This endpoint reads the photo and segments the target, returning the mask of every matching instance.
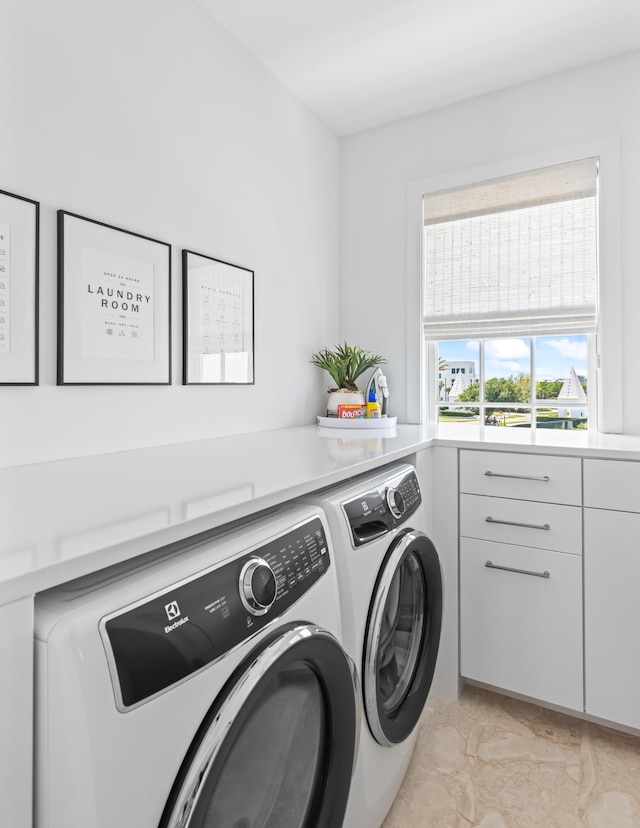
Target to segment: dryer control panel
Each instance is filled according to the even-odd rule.
[[[343,503],[342,507],[350,527],[353,543],[357,547],[383,536],[406,521],[419,507],[422,501],[419,485],[415,471],[411,469],[401,474],[389,478],[383,485],[364,491],[357,496]]]
[[[197,574],[102,619],[100,627],[107,652],[118,708],[125,711],[164,690],[218,659],[264,627],[290,607],[326,573],[331,564],[327,538],[320,518],[315,516],[265,544],[226,563]]]

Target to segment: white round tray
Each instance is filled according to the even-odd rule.
[[[364,419],[365,418],[354,419],[320,416],[318,414],[317,419],[318,425],[324,427],[342,429],[353,429],[357,430],[364,429],[387,429],[395,427],[397,422],[397,417],[391,417]]]

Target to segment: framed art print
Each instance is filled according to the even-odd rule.
[[[39,282],[39,202],[0,190],[0,385],[38,385],[38,304]]]
[[[253,294],[254,272],[246,268],[183,249],[183,384],[254,384],[254,303]]]
[[[97,384],[171,384],[171,245],[131,232],[60,210],[58,214],[58,385]]]

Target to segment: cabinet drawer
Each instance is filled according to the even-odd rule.
[[[460,535],[465,537],[482,539],[502,543],[508,543],[580,555],[582,551],[582,515],[579,507],[464,494],[460,496]]]
[[[464,677],[575,710],[583,710],[582,607],[582,559],[576,556],[462,538],[460,557],[461,673]],[[548,574],[549,578],[486,567],[487,560],[494,565]]]
[[[640,463],[628,461],[602,460],[584,459],[584,506],[640,513]]]
[[[464,450],[460,452],[460,488],[462,492],[570,505],[581,505],[581,462],[579,458],[557,457],[552,456]]]

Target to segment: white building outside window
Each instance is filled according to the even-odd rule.
[[[440,401],[452,403],[455,401],[457,395],[468,388],[472,385],[478,382],[479,378],[476,371],[476,365],[474,361],[449,361],[445,360],[438,365],[438,386],[439,392],[438,397]]]

